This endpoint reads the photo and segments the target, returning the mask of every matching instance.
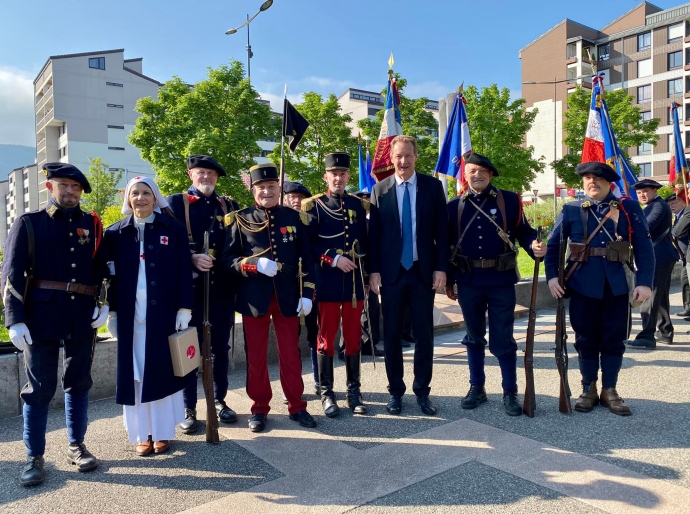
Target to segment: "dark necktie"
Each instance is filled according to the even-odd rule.
[[[407,181],[403,183],[405,187],[403,199],[402,216],[402,253],[401,264],[407,271],[413,266],[413,253],[411,203],[409,189],[409,184]]]

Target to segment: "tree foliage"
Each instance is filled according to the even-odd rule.
[[[503,189],[519,192],[528,190],[537,173],[543,172],[544,164],[540,159],[535,159],[533,146],[523,147],[525,136],[531,127],[537,114],[536,109],[529,113],[524,107],[525,100],[521,98],[511,101],[508,88],[499,88],[495,83],[490,86],[479,89],[474,86],[467,87],[464,91],[472,148],[476,152],[489,158],[499,171],[500,176],[492,179],[492,183]]]
[[[633,104],[634,98],[628,94],[627,89],[618,89],[606,92],[606,101],[613,128],[619,147],[628,159],[627,148],[636,147],[644,143],[656,144],[658,137],[655,133],[660,120],[655,118],[643,122],[640,108]],[[572,152],[555,161],[556,172],[563,182],[569,187],[575,187],[581,183],[581,179],[575,172],[576,165],[580,164],[591,103],[591,92],[578,85],[573,93],[569,94],[567,101],[567,109],[563,126],[566,135],[564,142]],[[629,160],[633,167],[637,167]]]
[[[216,69],[208,68],[207,78],[193,86],[187,84],[178,77],[171,79],[159,90],[159,99],[143,98],[138,101],[135,110],[141,114],[129,139],[132,144],[140,149],[143,158],[149,162],[157,174],[157,181],[165,195],[180,192],[188,189],[189,181],[186,171],[186,158],[193,154],[204,154],[213,156],[226,171],[228,176],[219,178],[217,189],[219,193],[231,195],[242,204],[251,203],[251,196],[242,180],[241,172],[247,170],[255,163],[254,158],[261,151],[256,141],[274,137],[279,131],[278,123],[273,122],[269,106],[264,103],[257,102],[259,95],[244,76],[243,64],[233,59],[229,65],[221,65]]]
[[[112,205],[105,208],[103,212],[101,218],[104,229],[121,220],[126,216],[121,212],[121,205]]]
[[[356,189],[358,182],[358,155],[357,140],[351,136],[351,129],[346,124],[352,121],[351,115],[342,113],[336,95],[330,94],[325,100],[321,95],[314,92],[304,93],[302,102],[293,106],[306,118],[310,125],[294,153],[290,151],[286,143],[284,152],[285,156],[285,174],[291,180],[300,180],[314,195],[326,188],[323,177],[325,171],[324,156],[331,152],[346,152],[350,154],[351,162],[351,168],[350,189]],[[277,165],[280,166],[280,144],[272,153],[267,157]]]
[[[417,143],[419,155],[416,165],[416,170],[420,172],[430,174],[434,171],[438,158],[438,137],[431,135],[430,131],[438,135],[438,123],[432,113],[424,109],[429,102],[429,99],[424,97],[417,99],[411,99],[403,93],[408,81],[395,73],[400,100],[400,110],[403,134],[413,136],[417,139]],[[367,118],[358,121],[358,127],[362,129],[363,136],[369,137],[371,144],[370,150],[373,160],[373,156],[379,136],[385,110],[383,109],[377,112],[375,121]],[[386,88],[381,92],[385,99]]]
[[[118,203],[118,185],[124,172],[113,172],[109,171],[109,165],[103,162],[100,157],[94,158],[88,157],[90,165],[86,176],[92,189],[91,193],[82,195],[80,203],[83,209],[89,211],[94,210],[100,217],[108,206],[115,205]]]

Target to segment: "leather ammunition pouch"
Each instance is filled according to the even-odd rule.
[[[464,255],[458,253],[453,256],[452,264],[456,266],[458,273],[467,273],[471,272],[472,268],[472,264],[471,259]]]
[[[569,248],[569,252],[568,260],[575,262],[587,262],[589,258],[589,246],[587,243],[583,243],[571,242]]]
[[[609,261],[614,262],[618,262],[625,263],[631,261],[631,244],[627,241],[611,241],[606,244],[607,253],[606,257]]]
[[[501,272],[513,270],[517,267],[517,253],[513,251],[510,251],[499,255],[496,260],[496,267],[497,271]]]

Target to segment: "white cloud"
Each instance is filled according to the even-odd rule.
[[[33,90],[33,80],[27,72],[11,68],[0,67],[0,143],[35,146],[35,124]]]
[[[261,99],[270,101],[272,111],[282,113],[283,109],[283,103],[284,95],[282,94],[280,95],[267,92],[263,92],[259,91]],[[289,93],[287,96],[289,101],[294,105],[296,103],[300,103],[302,100],[302,93],[294,94]]]

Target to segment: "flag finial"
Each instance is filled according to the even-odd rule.
[[[389,70],[392,70],[392,68],[394,64],[394,56],[392,51],[388,60]]]
[[[460,94],[463,92],[464,85],[464,81],[463,81],[457,90],[457,93]]]

